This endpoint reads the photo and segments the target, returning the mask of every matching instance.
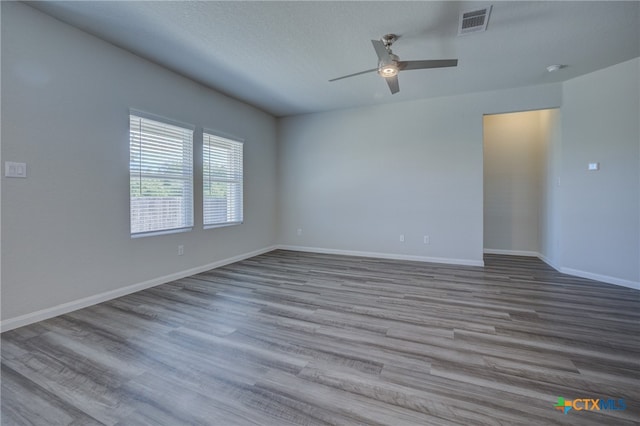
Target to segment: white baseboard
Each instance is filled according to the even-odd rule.
[[[84,298],[16,317],[0,321],[0,333],[23,326],[44,320],[142,290],[213,269],[233,263],[278,249],[306,252],[377,258],[470,266],[484,266],[484,262],[464,259],[419,256],[388,253],[369,252],[288,245],[275,245],[196,267],[117,289]],[[632,281],[563,267],[559,268],[554,265],[544,256],[538,253],[514,251],[496,253],[485,249],[485,253],[502,254],[508,254],[537,257],[561,273],[640,290],[640,282]]]
[[[275,250],[277,246],[272,246],[242,254],[193,268],[181,271],[142,282],[73,301],[20,316],[0,321],[0,332],[8,331],[23,326],[58,316],[73,311],[143,290],[152,287],[173,281],[233,263],[252,257]]]
[[[552,260],[542,254],[538,253],[538,255],[537,257],[551,267],[557,271],[560,271],[560,267],[555,264]]]
[[[562,273],[579,277],[603,282],[616,285],[630,288],[640,290],[640,282],[637,282],[604,275],[597,274],[569,268],[562,267],[558,270]]]
[[[490,249],[486,248],[483,250],[485,254],[491,254],[506,255],[517,256],[536,257],[540,257],[540,253],[533,251],[511,250],[494,249]]]
[[[640,282],[637,282],[599,274],[563,267],[558,266],[548,258],[540,253],[536,252],[509,250],[484,249],[484,253],[491,254],[511,255],[537,257],[538,258],[556,270],[564,274],[570,275],[593,280],[625,287],[640,290]]]
[[[344,255],[349,256],[366,257],[388,259],[413,261],[448,264],[468,266],[484,266],[484,262],[472,260],[464,259],[419,256],[389,253],[371,252],[347,250],[312,247],[308,247],[291,245],[278,245],[278,249],[306,252],[328,254]]]
[[[493,249],[489,249],[485,248],[483,253],[487,254],[510,255],[515,256],[536,257],[554,269],[558,271],[561,269],[557,265],[548,258],[542,254],[538,252],[533,251],[511,250]]]

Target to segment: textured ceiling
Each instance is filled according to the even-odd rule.
[[[494,2],[487,32],[457,37],[458,13],[492,3],[415,1],[357,2],[302,1],[298,2],[211,2],[73,1],[69,2],[28,2],[31,6],[219,91],[258,107],[276,116],[282,116],[398,101],[541,84],[561,81],[640,56],[640,2]],[[404,71],[399,75],[400,93],[391,95],[383,79],[373,73],[329,83],[329,79],[376,67],[377,59],[370,41],[387,33],[395,33],[401,36],[392,49],[403,60],[459,58],[458,68]],[[564,64],[568,66],[557,73],[548,73],[545,68],[551,64]]]

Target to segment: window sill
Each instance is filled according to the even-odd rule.
[[[193,227],[190,227],[186,228],[182,228],[166,230],[147,232],[132,234],[131,233],[131,238],[134,239],[146,237],[150,236],[154,236],[172,234],[179,233],[188,232],[192,231]]]
[[[243,224],[243,222],[227,222],[229,223],[215,224],[209,225],[205,225],[204,224],[203,229],[208,230],[206,229],[211,229],[225,227],[233,226]]]

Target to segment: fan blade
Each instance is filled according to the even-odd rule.
[[[397,75],[393,77],[386,77],[384,78],[386,81],[392,94],[399,92],[399,84]]]
[[[374,69],[372,69],[344,76],[336,78],[329,80],[329,82],[331,82],[347,78],[363,74],[373,72],[379,70],[376,68]]]
[[[389,64],[392,60],[383,42],[379,40],[371,40],[372,43],[378,57],[381,62],[385,64]]]
[[[408,61],[398,61],[398,68],[401,70],[406,70],[425,69],[447,67],[453,67],[457,66],[458,60],[456,59],[446,59],[442,60],[430,60]]]

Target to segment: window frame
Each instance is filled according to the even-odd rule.
[[[211,229],[230,226],[240,225],[244,223],[244,148],[245,140],[216,130],[203,128],[202,135],[202,211],[203,229]],[[230,220],[227,212],[227,220],[223,222],[207,222],[207,180],[209,181],[209,185],[214,182],[223,183],[234,183],[239,184],[239,190],[235,191],[235,195],[238,199],[239,211],[237,220]],[[206,163],[211,162],[207,158],[206,148],[211,146],[211,142],[217,140],[225,144],[231,145],[235,147],[236,152],[231,154],[235,159],[239,156],[239,169],[234,172],[239,178],[216,179],[212,177],[212,172],[207,173]]]
[[[194,225],[194,143],[195,129],[193,125],[135,109],[129,109],[129,198],[130,206],[129,210],[130,238],[136,238],[192,231]],[[142,183],[145,176],[142,165],[140,161],[137,169],[132,167],[134,147],[134,137],[132,132],[133,120],[150,121],[160,125],[176,128],[184,132],[182,150],[183,149],[181,177],[166,175],[159,173],[146,173],[147,178],[157,177],[165,180],[178,182],[182,185],[187,185],[183,190],[189,192],[188,197],[183,194],[180,199],[191,205],[182,208],[178,211],[182,216],[182,223],[177,227],[156,228],[148,230],[134,231],[133,211],[134,195],[132,191],[133,178],[137,174],[142,191]],[[143,150],[143,144],[138,140],[139,150]],[[188,134],[188,139],[184,138]]]

